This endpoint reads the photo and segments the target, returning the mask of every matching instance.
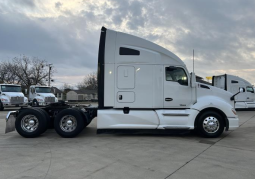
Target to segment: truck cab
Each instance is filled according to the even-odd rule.
[[[255,95],[253,86],[249,82],[244,79],[237,76],[226,74],[223,75],[213,76],[212,83],[213,86],[223,89],[223,90],[231,92],[232,94],[236,94],[239,90],[240,87],[244,88],[245,90],[243,93],[235,96],[235,108],[238,109],[242,109],[255,108]]]
[[[28,104],[28,100],[21,91],[21,87],[20,85],[8,84],[0,84],[0,97],[1,101],[0,102],[0,111],[4,110],[5,107],[24,106],[27,106]]]
[[[234,102],[230,99],[232,95],[230,92],[208,85],[196,83],[194,73],[189,73],[187,68],[183,61],[177,56],[171,52],[155,44],[144,39],[127,34],[103,28],[102,28],[99,48],[98,65],[98,93],[99,107],[97,117],[97,127],[99,132],[104,132],[108,130],[117,129],[186,129],[190,130],[197,129],[201,130],[207,136],[216,136],[223,131],[223,128],[230,129],[234,129],[238,127],[238,118],[234,109]]]
[[[51,88],[47,86],[43,86],[33,85],[29,87],[29,101],[32,106],[44,106],[53,103],[58,102],[58,100],[55,96],[51,91]]]

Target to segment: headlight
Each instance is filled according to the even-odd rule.
[[[39,102],[43,102],[45,100],[37,98],[38,103]]]
[[[58,102],[58,100],[59,99],[55,98],[55,102]]]
[[[236,116],[237,114],[234,108],[232,108],[232,111]]]
[[[8,99],[1,99],[2,102],[8,102]]]

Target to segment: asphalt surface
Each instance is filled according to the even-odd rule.
[[[44,179],[58,178],[63,179],[81,179],[85,178],[94,179],[100,179],[107,178],[116,179],[125,178],[129,179],[139,178],[166,179],[164,178],[183,179],[242,179],[255,179],[255,111],[238,111],[240,122],[240,126],[237,130],[230,132],[226,132],[219,138],[211,139],[201,138],[192,133],[184,133],[168,135],[114,135],[110,134],[96,135],[96,118],[78,137],[71,139],[60,138],[52,128],[38,138],[28,139],[21,137],[16,131],[11,133],[5,134],[5,117],[8,111],[2,111],[0,114],[0,179],[16,179],[18,178],[31,179],[35,178]]]

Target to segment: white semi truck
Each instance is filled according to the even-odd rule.
[[[43,86],[33,85],[29,87],[29,102],[31,105],[32,106],[44,106],[48,105],[52,103],[58,102],[58,100],[55,96],[51,91],[51,88],[47,86]]]
[[[243,93],[236,96],[235,97],[235,109],[242,109],[255,108],[255,95],[253,86],[247,81],[237,76],[227,74],[223,74],[225,75],[213,76],[212,83],[213,86],[217,87],[230,92],[233,94],[236,94],[239,90],[240,87],[244,88],[245,90]]]
[[[64,103],[59,102],[40,108],[36,107],[10,112],[7,116],[6,133],[16,129],[19,134],[25,137],[34,137],[38,136],[47,130],[48,123],[54,119],[54,127],[57,133],[63,137],[75,137],[90,123],[93,118],[97,116],[97,133],[111,133],[117,131],[142,131],[146,130],[159,131],[163,131],[175,129],[195,130],[205,137],[217,137],[221,135],[224,130],[235,130],[239,125],[239,120],[234,107],[233,94],[218,88],[196,82],[194,73],[189,73],[183,61],[171,52],[153,43],[138,37],[123,33],[107,29],[102,27],[99,47],[98,62],[98,107],[72,107]],[[239,93],[243,91],[241,87]]]
[[[2,111],[4,110],[4,108],[8,107],[23,106],[27,106],[28,104],[28,100],[21,91],[21,87],[20,85],[8,84],[0,84],[0,111]]]

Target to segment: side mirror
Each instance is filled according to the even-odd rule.
[[[194,88],[196,87],[196,77],[195,73],[191,72],[191,77],[190,75],[191,79],[191,87]]]
[[[25,93],[27,96],[27,89],[25,89]]]
[[[239,92],[238,92],[231,97],[231,98],[229,99],[233,101],[235,98],[235,96],[239,94],[240,93],[241,93],[245,92],[245,88],[241,87],[239,88]]]
[[[239,89],[239,93],[241,93],[245,92],[245,88],[241,87]]]

